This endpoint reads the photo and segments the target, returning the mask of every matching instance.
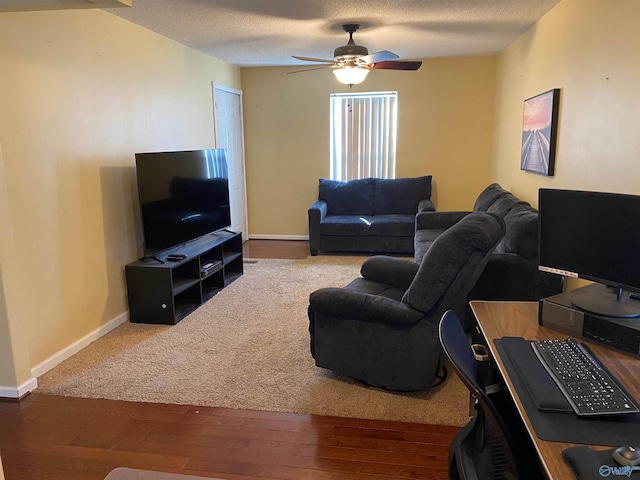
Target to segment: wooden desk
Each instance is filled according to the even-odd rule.
[[[517,336],[532,340],[542,340],[571,337],[570,336],[538,325],[538,302],[498,302],[474,301],[470,304],[493,357],[515,403],[538,452],[543,467],[549,479],[564,480],[574,478],[573,472],[561,457],[562,450],[575,445],[567,443],[545,441],[538,438],[526,413],[511,380],[495,347],[493,340],[505,336]],[[588,344],[592,351],[634,398],[640,399],[640,361],[636,357],[619,352],[582,338],[577,339]],[[610,446],[591,446],[592,448],[609,450]]]

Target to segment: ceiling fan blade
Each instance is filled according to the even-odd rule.
[[[285,73],[288,74],[292,74],[299,73],[316,70],[322,69],[331,68],[334,66],[332,65],[320,65],[322,66],[317,66],[295,71],[287,72]]]
[[[303,61],[315,62],[326,63],[332,63],[332,64],[336,63],[335,60],[323,59],[315,58],[311,57],[297,56],[294,55],[293,58]]]
[[[366,65],[368,69],[379,69],[402,70],[418,70],[422,64],[422,61],[384,61]]]
[[[377,63],[390,60],[394,60],[399,58],[399,56],[392,52],[384,50],[384,51],[375,52],[371,54],[363,56],[358,58],[358,62],[366,64]]]

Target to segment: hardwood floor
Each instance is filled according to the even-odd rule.
[[[69,398],[32,394],[19,402],[0,402],[0,450],[7,480],[49,479],[80,480],[100,480],[118,466],[226,479],[355,479],[445,479],[448,444],[458,428],[308,415],[174,405],[135,403],[95,399]]]
[[[264,479],[327,480],[446,479],[448,445],[459,428],[455,427],[283,413],[178,405],[156,404],[51,396],[34,393],[17,402],[0,402],[0,451],[6,480],[102,480],[116,466],[234,480]],[[245,255],[254,258],[301,258],[293,255],[308,255],[308,244],[304,242],[249,241],[245,246]]]

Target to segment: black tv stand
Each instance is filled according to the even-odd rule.
[[[227,231],[219,231],[212,235],[206,235],[188,243],[126,265],[125,269],[130,318],[132,323],[175,324],[215,295],[223,288],[243,274],[242,241],[241,234]],[[184,259],[167,261],[171,255],[185,255]]]

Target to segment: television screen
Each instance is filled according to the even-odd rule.
[[[227,165],[225,151],[220,149],[190,151],[139,153],[135,153],[138,191],[141,209],[145,256],[150,256],[210,233],[230,226],[231,222]]]
[[[588,311],[615,316],[630,316],[614,314],[616,309],[623,308],[617,313],[622,313],[627,306],[640,312],[640,300],[629,300],[629,294],[622,291],[640,292],[640,196],[622,194],[552,189],[539,189],[539,264],[541,270],[582,278],[614,287],[608,299],[593,299],[594,306],[575,305]]]

